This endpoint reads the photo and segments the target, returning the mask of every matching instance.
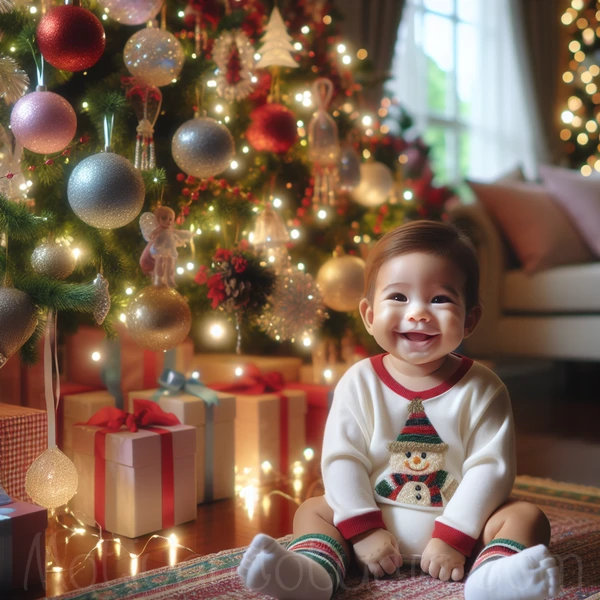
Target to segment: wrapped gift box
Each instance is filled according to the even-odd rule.
[[[291,464],[302,459],[306,443],[305,430],[306,392],[298,389],[290,389],[286,387],[282,392],[284,399],[277,393],[268,393],[253,395],[236,394],[235,451],[237,473],[244,473],[245,469],[250,469],[249,473],[264,483],[274,482],[279,474],[288,476]],[[267,460],[271,465],[273,470],[266,472],[260,466]]]
[[[328,385],[292,383],[285,389],[302,389],[306,394],[307,409],[306,414],[306,443],[307,447],[312,448],[318,457],[321,453],[326,421],[333,398],[334,386]]]
[[[19,501],[26,502],[31,500],[25,491],[25,475],[30,465],[47,447],[47,416],[45,411],[25,407],[6,404],[0,404],[0,483],[11,498]]]
[[[79,476],[78,492],[72,500],[72,507],[83,521],[93,524],[92,518],[108,531],[131,538],[172,527],[196,518],[196,429],[187,425],[165,426],[138,430],[136,434],[124,429],[111,433],[99,427],[81,425],[75,427],[73,438],[74,460]]]
[[[105,390],[95,391],[77,390],[78,384],[74,384],[66,389],[75,393],[68,393],[61,399],[62,409],[62,422],[56,425],[62,428],[61,437],[62,444],[58,445],[69,458],[73,459],[73,433],[75,424],[85,422],[100,409],[107,406],[115,406],[115,399]]]
[[[67,339],[66,347],[65,370],[67,378],[71,381],[101,388],[108,388],[110,392],[116,385],[125,399],[129,391],[154,388],[161,373],[166,367],[186,373],[189,369],[193,350],[193,342],[188,338],[170,352],[154,352],[140,348],[128,334],[126,327],[118,325],[119,340],[106,341],[104,331],[101,327],[81,326],[77,333]],[[122,408],[119,404],[121,399],[117,397],[117,407]],[[92,355],[100,358],[94,361]]]
[[[206,353],[204,354],[193,354],[190,370],[198,373],[198,377],[207,385],[217,382],[230,381],[239,373],[238,369],[243,369],[246,364],[251,363],[257,366],[262,374],[274,371],[281,373],[285,382],[293,382],[298,381],[299,372],[303,359],[295,357],[271,357],[228,354]]]
[[[173,413],[182,423],[197,428],[197,504],[233,497],[235,493],[235,454],[234,445],[235,435],[236,399],[232,394],[221,392],[214,392],[218,398],[218,405],[209,405],[201,399],[188,393],[160,397],[159,404],[165,412]],[[133,406],[133,399],[153,399],[156,389],[129,393],[129,406]]]
[[[45,555],[45,533],[48,523],[47,510],[37,505],[15,501],[0,507],[0,593],[0,597],[11,597],[2,593],[3,590],[27,590],[30,586],[45,581],[46,564]]]
[[[312,384],[320,384],[335,385],[341,378],[348,369],[350,365],[346,363],[337,363],[327,366],[322,369],[317,369],[312,365],[302,365],[299,374],[299,380],[301,383]]]

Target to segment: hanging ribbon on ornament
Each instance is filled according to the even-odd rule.
[[[324,206],[332,206],[336,204],[335,194],[337,179],[337,169],[340,152],[338,129],[337,125],[333,118],[328,114],[327,109],[333,97],[334,87],[331,81],[326,78],[319,78],[314,82],[312,94],[317,105],[317,109],[312,118],[308,128],[309,151],[308,156],[313,165],[314,188],[313,205],[316,210]]]
[[[153,137],[155,124],[160,113],[162,102],[162,93],[158,87],[149,85],[133,78],[125,78],[124,83],[129,89],[125,96],[130,102],[138,121],[138,125],[136,129],[136,142],[134,160],[134,167],[145,172],[156,167],[155,154],[155,146]]]

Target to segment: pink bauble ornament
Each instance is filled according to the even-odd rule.
[[[57,94],[38,88],[38,91],[32,92],[21,98],[15,105],[12,111],[10,119],[11,129],[17,141],[24,147],[33,152],[41,154],[48,154],[62,151],[71,141],[76,133],[77,123],[76,115],[69,102]]]
[[[84,70],[94,65],[103,54],[105,46],[105,33],[101,23],[93,13],[82,7],[71,5],[64,5],[53,8],[41,19],[37,28],[36,39],[39,48],[45,60],[58,69],[74,72]]]
[[[163,0],[101,0],[99,3],[106,11],[109,17],[120,23],[127,25],[139,25],[151,20],[156,16],[161,7]]]

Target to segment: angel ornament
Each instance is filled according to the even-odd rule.
[[[185,245],[193,239],[193,232],[174,229],[175,213],[171,208],[159,205],[153,213],[149,212],[143,213],[140,218],[140,226],[144,238],[148,243],[140,258],[140,265],[144,274],[153,276],[154,285],[164,284],[169,287],[176,287],[174,276],[176,260],[178,256],[177,248]]]

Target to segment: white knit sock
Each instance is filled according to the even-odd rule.
[[[238,572],[247,587],[252,590],[280,600],[329,600],[333,592],[332,580],[326,569],[314,560],[300,553],[288,551],[274,539],[264,534],[258,534],[254,539],[244,554]]]
[[[465,600],[542,600],[556,596],[560,588],[560,572],[555,560],[550,554],[546,546],[541,544],[524,550],[510,556],[489,560],[479,566],[468,576],[465,587]]]

